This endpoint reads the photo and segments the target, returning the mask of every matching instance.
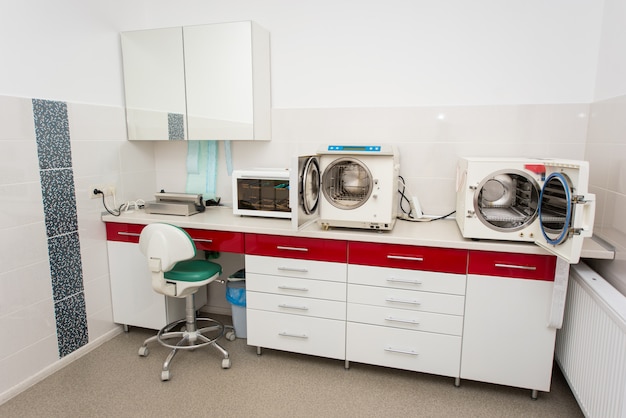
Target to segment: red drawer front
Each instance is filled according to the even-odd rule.
[[[349,242],[349,264],[389,267],[416,270],[465,274],[467,266],[467,250],[402,245],[359,242]]]
[[[256,234],[245,234],[245,254],[312,260],[347,263],[347,242],[339,240],[331,240],[311,238],[305,238]]]
[[[132,224],[120,223],[106,222],[106,233],[108,241],[116,241],[123,242],[138,243],[140,234],[143,229],[146,225],[138,224]]]
[[[556,262],[556,256],[522,254],[479,251],[470,251],[468,273],[492,276],[498,276],[527,279],[550,281],[554,281]]]
[[[244,242],[243,233],[232,232],[194,229],[185,229],[192,238],[198,250],[222,251],[236,253],[244,253]]]
[[[240,253],[244,253],[244,242],[243,233],[193,229],[185,229],[193,239],[197,249],[202,250],[223,251],[227,252]],[[140,234],[145,225],[107,222],[106,226],[107,240],[123,242],[138,243]]]

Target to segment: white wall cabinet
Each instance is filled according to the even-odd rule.
[[[555,256],[544,256],[470,251],[461,366],[461,378],[531,389],[535,398],[537,391],[549,391],[551,379],[556,329],[548,326],[551,306],[555,265]]]
[[[236,22],[125,32],[121,33],[128,132],[129,140],[271,140],[270,44],[269,33],[253,21]]]

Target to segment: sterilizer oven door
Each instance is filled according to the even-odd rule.
[[[541,190],[538,212],[541,234],[537,234],[537,239],[535,243],[572,264],[579,262],[584,238],[592,235],[595,212],[595,195],[587,193],[588,173],[588,166],[585,161],[579,164],[546,165],[546,177]]]
[[[310,155],[308,156],[299,156],[294,158],[291,164],[290,177],[290,201],[292,213],[292,228],[297,230],[307,225],[316,220],[319,216],[319,210],[320,190],[321,176],[319,162],[317,155]]]

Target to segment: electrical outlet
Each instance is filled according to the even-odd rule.
[[[102,198],[102,194],[96,193],[95,190],[99,190],[103,193],[105,197],[112,196],[115,194],[115,186],[113,185],[100,184],[98,185],[93,185],[89,186],[89,194],[91,199]]]

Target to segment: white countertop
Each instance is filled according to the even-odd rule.
[[[454,219],[446,219],[429,222],[413,222],[398,220],[392,231],[376,231],[338,228],[323,230],[317,223],[313,223],[299,230],[293,230],[291,220],[284,219],[234,216],[231,207],[207,207],[205,212],[187,216],[148,214],[141,210],[131,212],[124,212],[119,216],[114,216],[107,213],[103,214],[102,221],[107,222],[146,224],[156,222],[164,222],[187,228],[292,236],[331,239],[438,247],[533,254],[550,254],[545,250],[532,243],[489,240],[475,240],[463,238]],[[585,238],[581,258],[614,259],[614,251],[607,249],[591,238]]]

